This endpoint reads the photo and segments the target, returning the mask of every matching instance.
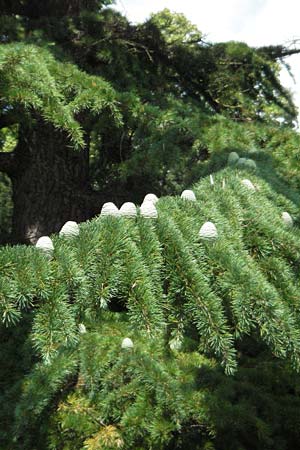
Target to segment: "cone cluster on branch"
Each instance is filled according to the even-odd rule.
[[[136,413],[149,425],[153,419],[162,421],[159,411],[165,414],[164,397],[168,396],[171,410],[175,417],[180,406],[182,426],[193,421],[202,407],[197,402],[199,369],[234,375],[241,360],[238,354],[251,343],[252,348],[264,348],[271,361],[283,359],[296,370],[300,370],[300,291],[296,274],[300,253],[300,234],[297,226],[291,227],[291,220],[298,215],[297,206],[286,197],[277,198],[269,185],[253,174],[251,185],[259,186],[259,190],[241,189],[241,177],[229,168],[214,175],[214,190],[208,177],[181,195],[158,200],[152,195],[146,196],[138,214],[135,204],[127,202],[119,209],[112,203],[104,204],[100,216],[89,222],[78,225],[67,221],[57,237],[41,237],[35,248],[18,246],[0,250],[0,259],[3,269],[0,282],[2,320],[6,326],[21,325],[31,311],[29,338],[35,353],[35,362],[26,377],[26,384],[18,401],[15,431],[17,440],[42,419],[48,407],[52,422],[60,424],[61,417],[71,417],[75,403],[111,424],[110,410],[117,411],[113,424],[127,424],[118,435],[132,449],[139,444],[134,428]],[[92,439],[87,431],[81,431],[82,439]],[[182,380],[190,376],[189,388],[183,386]],[[53,397],[58,399],[58,407],[50,408]],[[173,437],[172,418],[169,431],[167,440]],[[157,409],[153,408],[150,392],[154,394]],[[69,379],[78,379],[70,389]],[[105,218],[110,215],[117,216],[117,220]],[[42,252],[52,257],[44,259]],[[213,389],[209,395],[215,399]],[[92,424],[84,430],[94,429]]]

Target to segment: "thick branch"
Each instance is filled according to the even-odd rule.
[[[15,160],[15,153],[13,152],[0,152],[0,171],[5,173],[11,176],[14,172],[16,167]]]

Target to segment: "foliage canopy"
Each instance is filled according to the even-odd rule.
[[[2,30],[0,52],[1,87],[0,118],[0,129],[17,129],[17,146],[12,155],[0,154],[0,169],[11,177],[14,202],[12,234],[16,241],[25,241],[36,231],[33,241],[43,232],[58,231],[58,225],[50,223],[46,213],[52,200],[44,194],[38,209],[46,211],[33,224],[28,209],[36,201],[34,173],[43,185],[45,192],[51,190],[42,171],[48,157],[41,150],[39,143],[46,140],[52,140],[51,149],[66,147],[66,160],[61,165],[74,166],[67,149],[72,147],[81,153],[86,190],[84,203],[90,204],[86,197],[97,198],[99,203],[106,197],[111,196],[119,203],[131,193],[132,200],[139,202],[147,190],[154,190],[161,195],[180,190],[181,185],[196,181],[204,170],[206,160],[211,156],[215,144],[210,130],[223,120],[232,128],[237,124],[261,124],[267,128],[279,128],[278,118],[286,128],[291,126],[296,117],[296,110],[289,92],[280,85],[279,76],[280,63],[285,62],[285,57],[298,51],[279,46],[252,48],[241,42],[232,42],[212,44],[205,41],[201,32],[181,14],[172,13],[166,9],[152,16],[143,24],[133,25],[119,13],[109,7],[111,1],[81,0],[34,2],[33,1],[1,1],[0,23]],[[74,219],[83,220],[95,214],[95,207],[89,207],[83,213],[80,199]],[[24,190],[30,192],[31,200],[26,210],[26,219],[21,217],[21,194]],[[67,180],[57,180],[57,191],[72,191]],[[26,171],[25,163],[32,167],[44,159],[40,169]],[[64,199],[62,203],[76,202],[79,192],[74,198]],[[18,168],[22,167],[24,176],[21,180]],[[81,190],[82,178],[75,190]],[[24,224],[19,228],[15,225],[22,220]],[[8,190],[3,186],[4,195],[8,196]],[[57,222],[62,225],[63,218],[58,217]],[[54,158],[62,158],[62,153]]]
[[[111,449],[160,450],[296,449],[299,444],[299,370],[300,366],[299,285],[299,185],[299,136],[292,127],[297,113],[289,92],[280,85],[278,74],[285,57],[298,51],[279,46],[252,48],[240,42],[210,44],[184,16],[165,10],[150,17],[144,24],[133,25],[109,6],[111,1],[80,0],[34,2],[30,1],[0,1],[1,42],[0,47],[0,170],[7,174],[0,179],[0,207],[13,192],[13,229],[24,216],[18,239],[31,235],[33,243],[42,234],[59,230],[65,220],[82,220],[79,235],[71,239],[53,234],[54,252],[51,258],[32,246],[0,247],[0,378],[1,422],[0,447],[6,450],[107,450]],[[157,202],[158,218],[152,221],[139,215],[134,219],[96,216],[92,221],[83,221],[99,212],[103,199],[140,201],[148,190],[167,195]],[[218,238],[214,241],[200,239],[199,228],[208,220],[217,226]],[[176,194],[195,182],[196,203],[181,199]],[[8,233],[11,204],[0,217],[0,232]],[[281,218],[283,210],[292,216],[295,226],[289,229]],[[240,182],[247,177],[255,184],[253,192]],[[124,338],[131,338],[134,348],[121,348]]]
[[[79,236],[69,239],[53,235],[54,253],[51,259],[32,247],[17,246],[0,250],[2,323],[1,332],[5,343],[1,354],[4,359],[14,335],[13,326],[22,331],[25,350],[12,378],[6,378],[6,372],[2,372],[4,417],[12,416],[12,406],[16,408],[13,428],[9,428],[3,442],[15,437],[15,448],[29,449],[76,448],[205,449],[249,448],[250,435],[252,448],[292,448],[298,440],[295,409],[299,406],[297,371],[300,365],[299,290],[299,231],[298,226],[299,196],[292,200],[279,193],[281,186],[276,177],[268,184],[259,173],[233,167],[214,174],[214,185],[206,178],[193,187],[198,201],[192,202],[176,197],[164,197],[157,202],[158,219],[100,217],[81,225]],[[200,226],[209,219],[217,225],[218,237],[215,241],[202,241],[198,234]],[[281,217],[282,210],[288,210],[296,222],[295,228],[287,228]],[[123,350],[120,345],[125,337],[131,337],[134,344],[133,350]],[[250,177],[257,190],[252,191],[241,185],[241,178]],[[271,393],[278,382],[279,397]],[[262,172],[265,162],[256,161]]]

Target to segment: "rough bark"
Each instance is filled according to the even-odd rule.
[[[35,243],[40,236],[59,231],[62,225],[68,220],[74,220],[78,222],[85,220],[91,216],[90,194],[88,169],[89,165],[88,150],[74,151],[69,142],[67,136],[41,121],[37,121],[36,125],[29,130],[20,129],[19,141],[14,153],[14,170],[9,173],[12,181],[14,210],[13,214],[12,233],[14,242]]]

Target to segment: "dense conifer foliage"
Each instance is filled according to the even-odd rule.
[[[151,16],[144,24],[134,25],[110,7],[111,1],[86,0],[4,1],[0,3],[0,86],[1,90],[0,109],[0,169],[11,180],[11,188],[1,183],[3,194],[13,205],[0,220],[0,226],[4,231],[3,241],[11,230],[13,242],[35,242],[41,235],[57,232],[66,220],[84,221],[99,212],[103,202],[108,196],[120,205],[125,198],[139,202],[148,190],[154,190],[161,195],[173,192],[183,184],[190,184],[199,178],[202,162],[211,156],[214,139],[210,131],[218,121],[224,134],[221,122],[250,124],[258,122],[278,129],[278,119],[290,130],[297,113],[290,94],[279,82],[279,70],[286,57],[299,51],[281,46],[252,48],[244,43],[234,42],[212,44],[206,41],[201,32],[182,15],[165,10]],[[3,136],[9,138],[14,133],[16,140],[10,152]]]
[[[264,162],[256,161],[257,169],[244,167],[230,158],[228,167],[194,185],[195,201],[173,196],[161,198],[155,205],[158,212],[157,218],[144,218],[139,211],[136,217],[102,215],[80,225],[79,235],[52,235],[53,250],[45,252],[40,248],[19,246],[2,248],[0,252],[1,276],[1,393],[2,448],[29,449],[216,449],[293,449],[300,438],[298,424],[300,351],[299,300],[299,197],[281,194],[282,182],[274,175],[267,183],[263,176]],[[217,233],[209,236],[198,231],[208,221],[215,225]],[[283,220],[283,211],[291,216],[293,224]]]
[[[19,244],[0,246],[0,450],[294,450],[299,447],[300,367],[300,216],[299,134],[294,128],[297,112],[289,92],[279,83],[279,71],[287,56],[299,51],[279,45],[254,49],[242,42],[209,43],[198,29],[182,15],[165,10],[136,26],[110,7],[110,0],[0,1],[0,243]]]

